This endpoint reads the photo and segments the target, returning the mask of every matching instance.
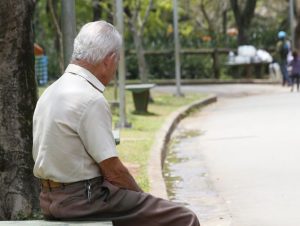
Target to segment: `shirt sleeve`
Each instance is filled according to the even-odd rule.
[[[98,163],[106,159],[117,156],[117,152],[115,143],[112,132],[112,119],[110,110],[107,102],[104,97],[99,97],[99,96],[92,101],[91,101],[86,110],[82,116],[79,124],[78,133],[83,143],[86,150],[94,160]]]

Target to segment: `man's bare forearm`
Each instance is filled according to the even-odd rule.
[[[142,190],[138,185],[128,170],[117,157],[113,157],[105,160],[100,163],[99,164],[101,173],[104,178],[114,185],[118,186],[118,187],[122,188],[139,192],[143,191]]]

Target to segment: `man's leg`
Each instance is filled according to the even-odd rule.
[[[162,199],[158,198],[146,193],[140,194],[129,193],[128,196],[140,196],[138,201],[137,206],[124,215],[119,219],[113,220],[113,225],[116,226],[178,226],[200,226],[197,216],[193,212],[182,205]]]
[[[40,198],[42,208],[45,215],[52,216],[57,219],[66,220],[87,220],[91,219],[100,221],[107,220],[113,221],[114,226],[184,226],[200,226],[199,222],[195,214],[183,206],[169,201],[158,198],[146,193],[140,192],[136,192],[120,188],[113,185],[106,181],[103,182],[94,180],[88,185],[83,182],[60,189],[55,189],[51,191],[42,191]],[[47,205],[42,205],[42,203],[47,203]]]
[[[297,90],[299,93],[299,86],[300,74],[295,75],[297,76],[296,78],[297,80],[296,79],[297,83]]]
[[[294,75],[291,75],[291,92],[293,92],[293,90],[295,78],[296,75],[292,74]]]
[[[287,82],[289,86],[290,84],[291,86],[291,80],[288,74],[287,67],[286,63],[280,63],[280,67],[283,78],[283,84],[282,82],[283,87]]]
[[[110,192],[107,198],[107,204],[109,208],[113,214],[111,218],[114,226],[184,226],[199,226],[200,224],[196,216],[193,212],[182,205],[159,198],[153,196],[147,193],[131,191],[130,190],[120,189],[113,185],[107,182],[103,182],[103,186],[107,188]]]

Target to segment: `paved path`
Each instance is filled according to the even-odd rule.
[[[181,141],[174,146],[173,150],[178,162],[169,170],[178,175],[171,175],[178,178],[174,186],[173,200],[189,203],[190,207],[196,211],[205,226],[280,226],[284,225],[291,226],[300,226],[300,220],[300,163],[300,93],[290,93],[287,88],[275,87],[264,88],[260,86],[257,90],[253,85],[253,92],[248,86],[244,92],[242,87],[225,86],[223,90],[221,86],[210,89],[219,91],[220,98],[218,103],[204,109],[200,112],[184,120],[179,124],[176,136],[181,136]],[[231,97],[239,97],[239,91],[243,97],[237,98]],[[225,94],[226,89],[231,92]]]

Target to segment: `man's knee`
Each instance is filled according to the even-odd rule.
[[[185,217],[187,221],[188,223],[189,221],[189,225],[194,226],[200,226],[199,220],[196,214],[191,210],[185,207],[182,207],[184,212],[185,212]]]

